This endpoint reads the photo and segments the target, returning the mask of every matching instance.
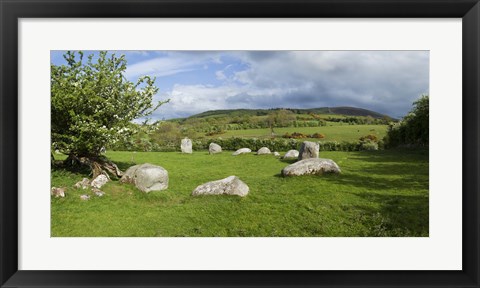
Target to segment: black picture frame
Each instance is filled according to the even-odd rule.
[[[0,202],[1,208],[0,235],[0,287],[194,287],[198,286],[211,287],[374,287],[479,287],[479,192],[478,188],[479,168],[479,128],[480,108],[479,104],[480,58],[480,5],[477,0],[301,0],[223,0],[122,0],[118,1],[62,0],[0,0],[1,29],[0,126]],[[60,18],[95,17],[107,18],[118,17],[249,17],[316,17],[431,18],[462,18],[463,72],[462,118],[463,134],[463,178],[462,245],[463,269],[459,271],[18,271],[18,264],[18,125],[18,18]]]

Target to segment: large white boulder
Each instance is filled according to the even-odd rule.
[[[307,159],[301,160],[286,167],[280,172],[284,176],[290,176],[311,175],[320,175],[326,173],[340,173],[341,171],[338,165],[334,161],[330,159],[314,158]]]
[[[263,147],[261,148],[257,151],[257,155],[264,155],[271,154],[271,152],[269,148],[267,147]]]
[[[181,140],[181,151],[182,153],[186,153],[191,154],[192,152],[192,141],[190,139],[186,138],[185,138]]]
[[[247,148],[243,148],[239,149],[232,154],[234,156],[240,155],[241,154],[250,153],[252,152],[251,149]]]
[[[289,150],[283,157],[283,159],[297,159],[299,155],[299,151],[295,150]]]
[[[209,154],[214,154],[223,152],[222,151],[222,150],[221,146],[217,144],[212,142],[212,143],[209,144]]]
[[[198,186],[192,193],[193,196],[204,195],[235,195],[243,197],[247,195],[249,191],[249,187],[242,181],[236,176],[230,176],[220,180],[208,182]]]
[[[121,183],[129,183],[133,184],[140,190],[144,192],[157,191],[164,190],[168,188],[168,172],[163,167],[147,163],[143,164],[137,165],[128,168],[120,180]]]
[[[298,160],[300,160],[312,158],[319,158],[319,143],[312,142],[308,141],[304,141],[301,145],[299,152]]]

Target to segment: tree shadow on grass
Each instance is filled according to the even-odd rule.
[[[72,165],[74,166],[66,165],[62,165],[58,164],[51,167],[51,170],[54,171],[62,172],[63,171],[75,174],[77,174],[86,178],[88,178],[92,176],[92,172],[90,168],[86,165]],[[114,162],[118,167],[121,171],[125,172],[128,168],[138,164],[131,162],[120,162],[114,161]]]
[[[429,174],[428,163],[418,162],[407,162],[403,163],[376,163],[370,166],[364,167],[357,169],[353,169],[347,172],[360,173],[375,176],[406,176],[419,179],[424,178],[428,178]]]
[[[137,165],[140,163],[128,162],[122,162],[114,161],[114,162],[120,170],[124,172],[130,167],[135,166],[133,165]]]
[[[78,174],[86,178],[90,177],[92,173],[91,172],[90,168],[88,166],[80,165],[72,165],[74,166],[66,165],[62,165],[58,164],[56,165],[52,165],[51,167],[51,171],[61,172],[59,173],[66,172],[76,174]]]
[[[347,161],[355,161],[367,163],[365,165],[348,167],[342,170],[341,177],[328,179],[338,184],[366,188],[370,190],[395,189],[402,189],[406,190],[419,189],[428,189],[429,177],[429,167],[428,158],[424,155],[407,155],[404,157],[397,153],[378,151],[370,152],[365,151],[354,153]],[[421,151],[408,151],[411,153],[421,153]]]
[[[334,184],[338,185],[351,186],[357,188],[366,189],[370,191],[375,190],[379,191],[395,189],[396,190],[409,190],[428,189],[428,176],[409,175],[405,174],[395,178],[390,177],[366,176],[359,174],[349,173],[347,174],[341,174],[336,177],[323,177],[324,181],[328,181]]]
[[[378,237],[428,237],[429,233],[429,196],[423,196],[390,195],[374,193],[361,192],[359,193],[350,193],[368,202],[364,205],[355,205],[350,208],[355,210],[356,221],[361,221],[368,229],[363,236]]]
[[[352,156],[348,157],[351,159],[368,162],[382,163],[395,162],[405,162],[426,161],[428,164],[429,154],[428,149],[419,149],[415,150],[411,149],[394,149],[392,150],[364,151],[351,152]]]

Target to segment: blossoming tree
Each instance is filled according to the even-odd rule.
[[[127,68],[127,62],[124,55],[118,57],[105,51],[100,52],[95,60],[93,54],[88,56],[84,62],[84,53],[80,51],[77,53],[68,51],[63,57],[66,61],[65,65],[51,65],[51,141],[52,149],[59,151],[69,156],[64,163],[70,165],[81,164],[90,166],[94,178],[100,174],[112,175],[120,178],[122,174],[119,168],[100,153],[101,148],[132,136],[138,126],[133,124],[132,120],[149,116],[161,105],[168,101],[153,103],[153,96],[159,91],[154,83],[155,79],[148,76],[141,77],[134,83],[125,78],[124,73]]]

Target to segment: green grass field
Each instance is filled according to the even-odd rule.
[[[342,169],[342,175],[307,176],[287,178],[280,177],[280,170],[290,163],[268,155],[243,155],[235,157],[226,151],[222,154],[210,155],[204,151],[197,151],[190,155],[173,152],[110,152],[106,155],[118,164],[122,170],[139,163],[150,163],[159,165],[168,170],[170,179],[168,190],[143,194],[130,185],[120,184],[116,181],[110,182],[101,189],[107,194],[102,197],[93,197],[88,201],[83,201],[78,197],[86,191],[74,189],[73,184],[87,176],[63,170],[52,170],[52,187],[67,187],[67,197],[51,199],[51,237],[102,236],[179,236],[198,237],[233,236],[301,236],[429,236],[428,151],[396,150],[367,152],[321,152],[320,157],[334,159]],[[191,197],[191,192],[197,186],[208,181],[220,179],[230,175],[238,175],[251,189],[249,195],[243,198],[235,196],[211,196]]]
[[[287,133],[297,132],[305,134],[309,134],[320,133],[325,135],[325,138],[321,139],[323,141],[340,141],[354,142],[358,141],[360,137],[371,134],[376,135],[378,139],[382,139],[386,135],[387,127],[386,125],[349,125],[329,122],[329,125],[322,127],[298,127],[276,128],[274,130],[278,138]],[[212,136],[211,138],[221,137],[225,138],[232,137],[255,138],[262,139],[271,137],[271,130],[267,128],[263,129],[228,130],[224,134]],[[316,139],[317,142],[320,139]]]

